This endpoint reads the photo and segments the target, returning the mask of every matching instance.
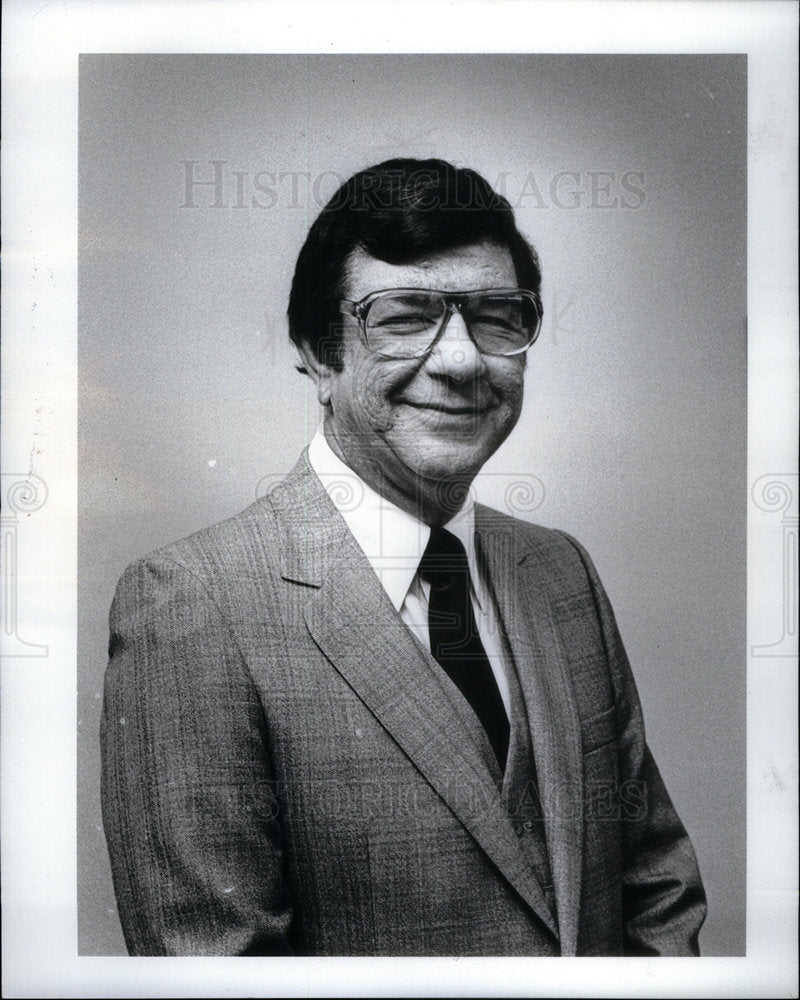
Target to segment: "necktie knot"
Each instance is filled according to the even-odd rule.
[[[462,543],[454,534],[439,526],[433,526],[429,540],[420,562],[419,571],[422,578],[436,590],[444,590],[460,584],[463,586],[468,584],[469,567],[466,552]]]

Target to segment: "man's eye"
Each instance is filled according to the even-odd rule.
[[[476,325],[511,331],[519,329],[520,324],[519,317],[505,314],[489,313],[477,315],[473,321]]]
[[[426,328],[435,323],[435,319],[431,317],[420,314],[396,314],[398,315],[384,317],[377,321],[374,325],[380,328],[415,329]]]

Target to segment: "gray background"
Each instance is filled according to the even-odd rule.
[[[501,508],[514,482],[531,489],[512,492],[522,516],[569,530],[589,548],[611,597],[642,695],[650,744],[698,852],[711,907],[701,944],[705,955],[743,955],[745,891],[746,165],[746,64],[744,56],[359,55],[153,56],[82,56],[80,98],[78,834],[79,946],[82,954],[124,954],[100,819],[98,729],[107,638],[107,614],[117,578],[130,559],[243,508],[270,479],[289,470],[317,424],[317,406],[308,381],[294,371],[283,318],[293,266],[308,227],[340,178],[391,155],[440,156],[479,170],[512,200],[520,227],[542,255],[546,320],[528,367],[525,408],[515,433],[486,467],[480,497]],[[186,208],[187,160],[197,180],[213,180],[217,160],[223,189],[194,187]]]

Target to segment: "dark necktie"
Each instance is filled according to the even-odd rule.
[[[434,526],[420,565],[420,574],[430,585],[428,623],[432,654],[467,700],[483,725],[501,768],[505,768],[509,739],[509,723],[489,661],[479,635],[470,596],[470,582],[468,562],[465,550],[459,539],[443,528]]]

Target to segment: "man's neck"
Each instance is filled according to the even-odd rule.
[[[367,456],[361,456],[357,459],[346,455],[335,435],[323,424],[323,435],[329,447],[338,458],[373,490],[407,513],[428,525],[442,525],[450,520],[461,510],[468,498],[470,486],[474,476],[453,476],[446,479],[431,479],[419,475],[415,477],[413,491],[392,481],[389,469]]]

